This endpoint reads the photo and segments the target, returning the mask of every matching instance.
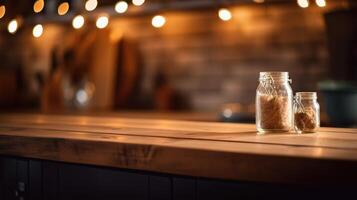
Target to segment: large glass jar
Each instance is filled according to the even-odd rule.
[[[294,109],[294,127],[296,132],[299,133],[312,133],[317,131],[320,126],[320,107],[317,101],[317,96],[316,92],[299,92],[295,94]]]
[[[291,82],[288,72],[260,72],[259,83],[256,93],[256,124],[258,133],[277,132],[286,132],[290,131],[293,127],[293,122],[292,117],[293,113],[293,93],[289,83]]]

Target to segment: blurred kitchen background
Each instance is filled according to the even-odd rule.
[[[322,114],[322,124],[330,126],[355,126],[357,122],[357,13],[355,0],[135,0],[30,0],[24,1],[0,0],[0,109],[4,112],[23,112],[108,114],[139,117],[181,119],[205,121],[254,122],[255,91],[258,84],[258,74],[262,71],[288,71],[293,81],[293,91],[318,91]]]

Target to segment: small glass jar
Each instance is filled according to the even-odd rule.
[[[297,133],[311,133],[315,132],[319,129],[320,125],[320,107],[317,101],[317,96],[316,92],[299,92],[295,94],[294,107],[294,128]]]
[[[259,134],[270,132],[287,132],[293,129],[293,125],[292,115],[293,113],[293,93],[289,83],[292,81],[289,78],[288,72],[260,72],[259,85],[256,91],[256,126]]]

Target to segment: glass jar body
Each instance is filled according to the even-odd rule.
[[[256,126],[259,133],[276,132],[286,132],[290,131],[293,127],[293,122],[292,118],[293,112],[293,93],[289,83],[288,79],[268,80],[260,79],[260,82],[256,92]]]
[[[295,97],[294,106],[294,128],[297,133],[313,133],[317,131],[319,129],[320,125],[320,108],[319,104],[316,99],[317,98],[306,98],[308,99],[303,98]]]

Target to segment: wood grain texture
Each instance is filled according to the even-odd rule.
[[[0,154],[67,162],[132,169],[191,176],[223,179],[287,183],[308,183],[339,184],[354,183],[357,178],[357,129],[322,128],[319,133],[302,135],[291,134],[269,134],[261,136],[256,135],[255,126],[247,124],[232,124],[179,121],[117,118],[103,117],[15,114],[10,115],[0,115]]]

